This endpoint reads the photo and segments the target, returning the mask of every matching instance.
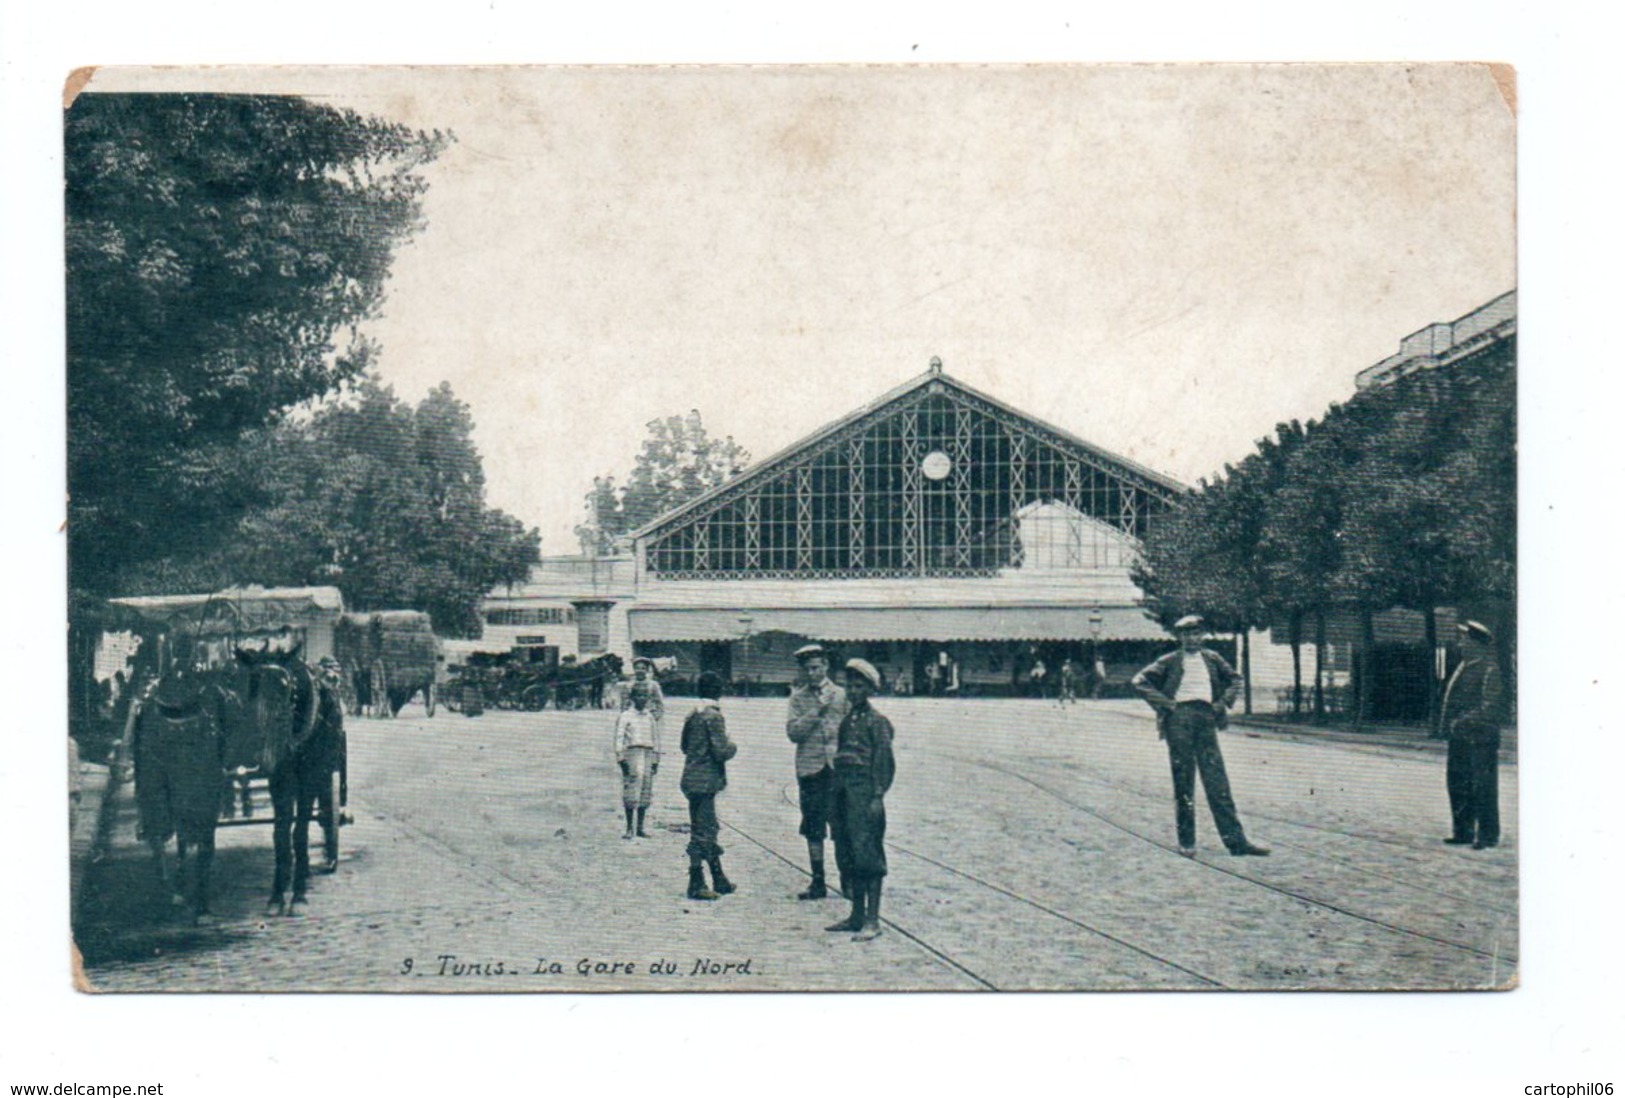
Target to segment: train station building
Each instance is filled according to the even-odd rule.
[[[1066,658],[1091,666],[1096,653],[1117,682],[1168,645],[1167,633],[1146,614],[1130,572],[1147,525],[1186,490],[1178,481],[1106,451],[953,378],[934,359],[929,370],[636,531],[624,556],[547,558],[524,584],[492,592],[483,605],[487,641],[582,658],[602,653],[677,657],[680,677],[712,669],[743,689],[787,682],[794,671],[793,651],[813,639],[876,664],[898,691],[985,695],[1027,691],[1035,663],[1044,664],[1050,694]]]

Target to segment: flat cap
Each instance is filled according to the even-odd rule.
[[[803,660],[815,656],[827,656],[827,651],[821,644],[815,643],[811,643],[801,647],[794,652],[794,658],[798,660]]]
[[[1198,615],[1187,615],[1176,621],[1173,628],[1176,632],[1190,630],[1199,630],[1203,628],[1205,624],[1203,618]]]
[[[1494,643],[1494,634],[1488,627],[1475,620],[1467,620],[1457,624],[1457,630],[1465,636],[1469,636],[1487,643]]]
[[[869,662],[860,658],[852,658],[845,663],[846,670],[859,674],[869,681],[873,688],[878,690],[881,685],[881,677],[879,671]]]
[[[652,670],[654,666],[653,661],[650,657],[644,656],[637,656],[631,662],[631,666],[635,668],[641,665],[649,668]]]

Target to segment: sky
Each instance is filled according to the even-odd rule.
[[[949,374],[1111,451],[1192,484],[1242,456],[1280,420],[1313,417],[1352,393],[1354,373],[1394,352],[1404,334],[1456,317],[1515,287],[1513,116],[1486,65],[1249,66],[718,67],[99,71],[89,88],[291,91],[426,129],[450,129],[458,140],[427,170],[426,229],[396,256],[384,313],[367,327],[381,345],[380,376],[413,402],[444,379],[472,408],[492,502],[541,530],[545,555],[576,552],[573,530],[594,475],[629,473],[649,420],[698,409],[711,433],[731,436],[761,459],[923,371],[937,355]]]

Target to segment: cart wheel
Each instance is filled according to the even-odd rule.
[[[345,815],[342,807],[343,789],[342,771],[336,769],[329,774],[330,784],[329,818],[322,821],[324,840],[324,865],[329,873],[336,867],[341,843],[340,838]]]
[[[424,688],[426,715],[431,718],[435,715],[437,698],[435,684],[431,682]]]

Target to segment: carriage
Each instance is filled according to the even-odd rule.
[[[375,717],[392,717],[415,696],[422,695],[427,717],[435,716],[439,692],[438,682],[444,662],[440,640],[434,634],[429,616],[419,611],[397,610],[340,614],[334,630],[335,655],[344,670],[349,691],[346,704],[352,716],[366,712]]]
[[[453,670],[445,691],[448,707],[476,716],[479,710],[470,708],[470,699],[477,699],[476,705],[508,710],[539,711],[550,708],[567,710],[602,707],[606,689],[618,681],[623,663],[617,655],[605,654],[580,662],[570,656],[561,660],[532,658],[523,649],[499,652],[469,651]]]
[[[199,917],[207,913],[207,881],[217,827],[272,824],[276,859],[275,906],[280,910],[291,873],[296,906],[301,900],[308,868],[305,840],[312,819],[322,826],[326,869],[337,865],[340,829],[347,818],[347,748],[340,718],[329,719],[338,705],[336,685],[324,682],[306,661],[328,656],[343,599],[335,588],[264,589],[237,588],[212,594],[118,599],[113,603],[133,613],[141,640],[121,751],[133,765],[141,831],[153,853],[160,878],[170,884],[162,851],[173,834],[184,874],[189,846],[197,848],[189,897],[176,892]],[[270,799],[270,815],[254,812],[257,792]]]

